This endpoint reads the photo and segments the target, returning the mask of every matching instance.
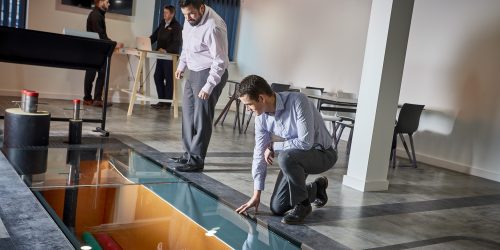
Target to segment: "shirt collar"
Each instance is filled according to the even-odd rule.
[[[276,105],[275,114],[276,114],[284,110],[284,104],[283,97],[281,93],[275,93],[276,101]]]
[[[205,11],[202,17],[202,19],[198,25],[196,26],[200,26],[204,23],[208,16],[209,12],[212,9],[206,5],[205,6]]]

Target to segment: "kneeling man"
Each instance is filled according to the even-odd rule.
[[[243,213],[253,206],[257,212],[260,201],[261,192],[264,188],[267,168],[267,163],[272,165],[275,153],[278,153],[278,161],[280,170],[271,199],[271,211],[276,215],[284,216],[282,222],[288,224],[299,224],[312,210],[311,203],[316,207],[323,207],[327,201],[326,189],[328,185],[328,180],[325,176],[317,178],[314,182],[306,183],[306,179],[309,174],[320,174],[333,167],[337,159],[337,153],[332,147],[332,139],[319,112],[304,94],[295,92],[283,92],[277,93],[273,92],[268,83],[261,77],[254,75],[244,78],[238,88],[239,99],[250,110],[256,113],[255,124],[255,144],[252,168],[252,174],[254,181],[254,193],[251,199],[235,210],[239,213]]]

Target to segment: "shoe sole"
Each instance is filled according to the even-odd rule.
[[[327,202],[326,202],[322,205],[317,205],[313,203],[312,205],[316,208],[320,208],[325,206]],[[328,178],[327,178],[323,176],[324,177],[319,177],[325,179],[326,181],[325,192],[326,194],[326,190],[329,184],[328,182]],[[328,201],[328,198],[327,199]]]

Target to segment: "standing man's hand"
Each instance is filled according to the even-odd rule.
[[[162,48],[158,49],[158,51],[162,53],[166,53],[166,50]]]
[[[177,70],[175,73],[176,80],[177,79],[182,79],[183,78],[183,74],[184,72],[180,70]]]
[[[202,90],[201,89],[198,95],[198,96],[200,99],[204,100],[208,99],[209,95],[208,93]]]
[[[116,46],[116,48],[123,48],[124,47],[124,43],[118,42]]]
[[[260,204],[260,198],[261,192],[260,190],[256,190],[255,189],[254,194],[250,200],[246,203],[242,205],[238,208],[235,211],[240,214],[247,211],[249,208],[254,207],[255,207],[255,211],[256,213],[258,212],[258,208]]]

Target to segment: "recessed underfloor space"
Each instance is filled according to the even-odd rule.
[[[427,249],[500,249],[500,183],[423,164],[416,168],[398,168],[389,170],[389,190],[381,192],[361,192],[342,185],[342,179],[347,170],[347,158],[345,154],[345,142],[339,145],[339,159],[336,165],[324,175],[329,177],[328,203],[324,208],[316,209],[307,217],[304,225],[296,226],[282,225],[279,218],[271,215],[268,208],[270,197],[279,168],[276,164],[268,169],[268,175],[259,214],[250,213],[250,217],[264,227],[273,229],[309,247],[316,249],[334,249],[338,248],[365,249],[373,248],[402,249],[412,248]],[[219,125],[214,128],[204,173],[180,173],[178,177],[193,183],[201,190],[210,194],[219,202],[233,209],[244,203],[253,192],[252,178],[250,174],[254,141],[252,123],[246,134],[240,134],[232,128],[233,113],[229,113],[223,128]],[[127,118],[127,104],[114,104],[109,110],[106,128],[110,133],[110,138],[102,140],[104,144],[114,142],[122,143],[164,168],[172,169],[173,165],[167,163],[168,158],[182,153],[181,136],[181,118],[173,119],[173,111],[151,109],[147,106],[136,105],[133,117]],[[29,227],[17,227],[18,220],[8,220],[15,204],[10,201],[0,204],[0,215],[3,222],[0,226],[0,249],[17,244],[15,238],[22,234],[18,230],[30,230]],[[63,147],[68,125],[64,122],[51,122],[51,146]],[[90,131],[99,124],[84,124],[83,132],[88,144],[94,143],[101,138]],[[11,185],[10,192],[3,192],[7,187],[1,184],[0,200],[5,201],[12,198],[4,196],[15,193]],[[0,103],[7,103],[13,98],[1,98]],[[63,112],[51,107],[51,113]],[[310,180],[318,177],[311,175]],[[92,115],[99,115],[97,110]],[[8,164],[5,159],[1,164]]]

